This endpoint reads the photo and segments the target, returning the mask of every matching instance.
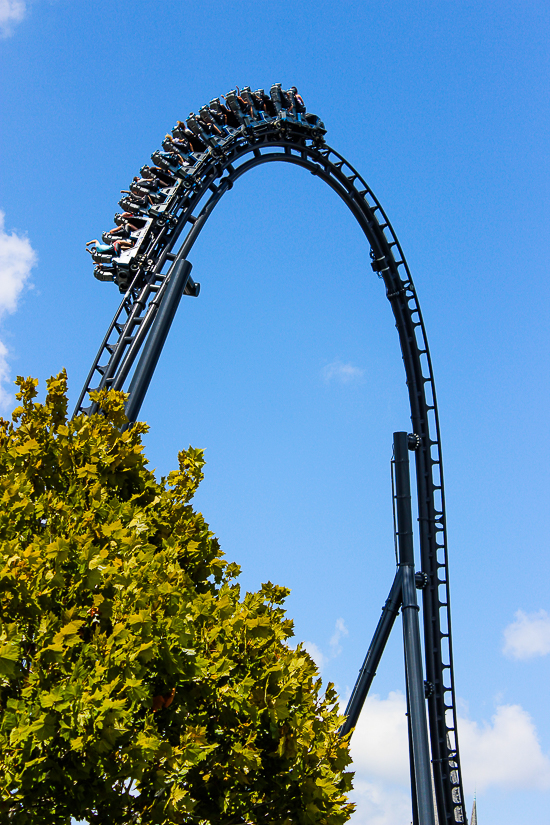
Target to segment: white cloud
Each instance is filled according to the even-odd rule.
[[[22,291],[28,282],[31,270],[36,263],[37,257],[27,237],[14,232],[10,233],[5,231],[5,213],[0,210],[0,320],[5,314],[15,312]],[[7,360],[8,350],[0,340],[0,407],[4,409],[9,405],[11,398],[3,385],[10,378]]]
[[[353,766],[361,780],[368,782],[375,778],[407,786],[409,781],[408,740],[405,696],[399,691],[392,691],[385,700],[377,695],[369,695],[366,700],[357,725],[351,740],[351,753],[353,760]]]
[[[355,772],[354,789],[349,798],[358,806],[350,821],[351,825],[403,825],[411,821],[411,814],[406,707],[404,694],[394,690],[384,699],[377,695],[368,695],[351,741],[352,768]]]
[[[485,722],[481,725],[469,719],[459,718],[459,737],[462,767],[466,786],[470,792],[476,786],[480,791],[492,785],[507,788],[546,790],[550,788],[550,758],[542,752],[534,723],[530,715],[519,705],[502,705],[497,707],[490,724]]]
[[[354,782],[354,789],[350,795],[350,800],[356,804],[356,811],[352,816],[350,820],[351,825],[406,825],[412,820],[410,794],[408,790],[381,782],[370,782],[356,778]]]
[[[0,340],[0,409],[3,410],[8,408],[12,400],[12,397],[6,389],[4,385],[10,381],[10,373],[7,358],[8,351],[4,344]]]
[[[550,617],[546,611],[542,610],[528,614],[519,609],[515,614],[515,621],[506,627],[504,631],[504,638],[505,642],[503,651],[507,656],[517,659],[526,659],[534,657],[547,655],[550,651]]]
[[[35,265],[37,257],[27,237],[5,231],[5,213],[0,210],[0,317],[7,313],[12,313],[16,310],[19,297],[29,277],[31,269]]]
[[[352,799],[357,805],[357,811],[351,819],[352,825],[399,825],[410,820],[410,790],[406,709],[405,696],[399,691],[394,691],[385,698],[375,695],[368,696],[351,742],[352,768],[356,772]],[[550,788],[550,758],[542,751],[533,720],[520,705],[499,705],[490,721],[481,724],[461,716],[458,721],[461,759],[466,793],[471,793],[476,786],[480,792],[491,786],[507,789],[546,790]]]
[[[350,363],[344,363],[338,359],[335,360],[323,368],[322,373],[324,380],[328,383],[335,380],[341,383],[348,383],[362,380],[364,374],[364,370],[354,366]]]
[[[24,18],[26,14],[26,3],[21,0],[0,0],[0,37],[6,38],[12,35],[14,25],[21,22]]]

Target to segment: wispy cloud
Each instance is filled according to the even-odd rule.
[[[364,376],[364,370],[349,363],[343,363],[340,359],[336,359],[325,366],[322,370],[322,376],[326,384],[335,381],[345,384],[353,382],[357,382],[362,380]]]
[[[5,230],[5,213],[0,210],[0,321],[5,314],[15,312],[21,294],[29,279],[30,273],[37,260],[37,256],[26,236],[14,232],[10,233]],[[0,408],[6,409],[12,399],[4,385],[9,379],[9,369],[7,361],[8,351],[4,343],[0,340]]]
[[[542,609],[537,612],[529,613],[519,610],[515,613],[515,620],[504,629],[504,644],[503,651],[508,657],[522,660],[539,656],[544,656],[550,653],[550,617],[546,611]]]
[[[331,658],[334,658],[340,654],[342,650],[340,643],[342,638],[348,636],[348,631],[343,618],[337,619],[334,632],[330,639],[329,644],[331,654]]]
[[[5,38],[9,37],[13,34],[14,26],[21,22],[26,15],[27,9],[26,3],[22,0],[0,0],[0,37]]]
[[[304,646],[307,651],[316,664],[321,673],[330,660],[335,658],[341,653],[342,649],[340,643],[341,639],[349,634],[343,618],[336,619],[334,631],[328,643],[329,650],[325,653],[316,643],[309,641],[305,641]]]

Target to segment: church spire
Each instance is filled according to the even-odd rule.
[[[470,821],[470,825],[477,825],[477,814],[476,799],[476,795],[474,795],[474,799],[473,804],[471,817]]]

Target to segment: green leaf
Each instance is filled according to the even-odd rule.
[[[19,648],[16,644],[9,643],[0,646],[0,675],[12,676],[15,672],[19,657]]]

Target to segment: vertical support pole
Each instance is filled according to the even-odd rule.
[[[419,825],[418,806],[416,787],[416,778],[414,768],[414,760],[412,744],[412,735],[411,722],[410,705],[408,693],[408,689],[407,687],[406,692],[407,724],[409,751],[409,763],[411,787],[412,815],[412,821],[411,825]]]
[[[190,276],[192,266],[190,262],[184,259],[175,261],[167,286],[166,291],[153,322],[143,350],[129,387],[129,396],[126,406],[126,414],[130,423],[135,422],[147,391],[180,301]]]
[[[394,436],[394,450],[396,502],[398,533],[399,565],[402,575],[402,607],[406,677],[409,711],[409,719],[415,783],[416,796],[419,825],[435,825],[435,817],[432,788],[431,769],[420,638],[419,611],[416,594],[411,497],[408,448],[408,435],[404,432],[396,432]]]

